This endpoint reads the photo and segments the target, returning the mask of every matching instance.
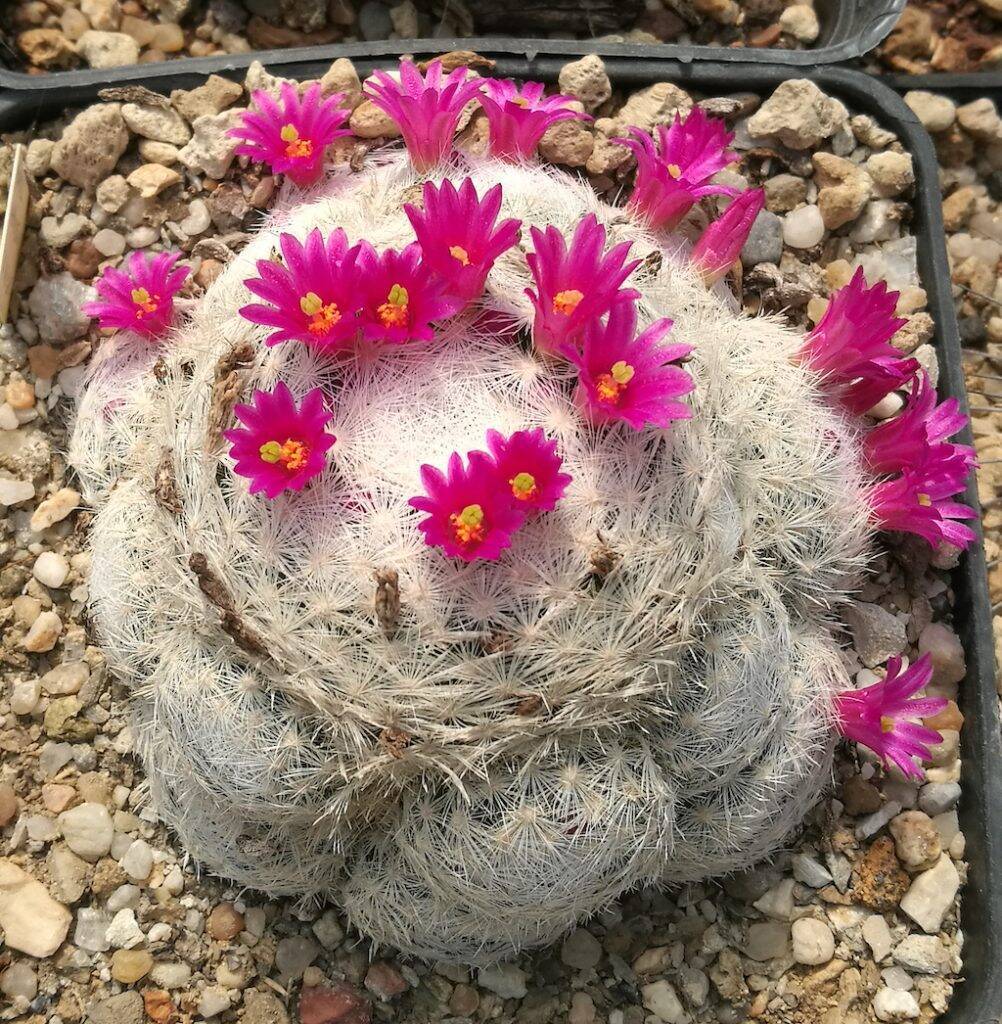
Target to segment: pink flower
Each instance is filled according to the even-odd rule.
[[[545,96],[543,84],[534,82],[525,83],[521,88],[511,80],[488,80],[483,81],[483,93],[479,100],[489,122],[489,147],[491,155],[504,160],[519,162],[529,159],[534,155],[540,138],[551,125],[569,119],[593,120],[590,116],[573,108],[574,97],[561,95]]]
[[[939,698],[912,698],[913,694],[928,685],[932,676],[932,661],[928,653],[902,672],[900,656],[888,660],[885,678],[863,689],[843,691],[835,696],[836,726],[842,735],[873,750],[886,765],[895,764],[906,776],[921,779],[924,774],[913,759],[930,760],[930,746],[941,742],[942,736],[936,730],[917,724],[916,720],[934,716],[944,709],[948,702]]]
[[[390,249],[378,254],[370,246],[363,244],[358,263],[362,331],[365,337],[397,344],[413,341],[430,341],[434,335],[431,323],[453,314],[457,304],[444,296],[441,282],[435,278],[430,267],[423,261],[419,243],[412,243],[400,251]]]
[[[266,341],[270,347],[286,341],[299,341],[324,349],[343,347],[353,341],[358,329],[358,277],[357,262],[360,250],[357,246],[349,250],[343,229],[336,229],[325,240],[319,229],[314,228],[307,236],[304,244],[291,234],[283,233],[280,237],[280,246],[284,264],[269,260],[258,260],[256,266],[259,277],[244,282],[248,289],[268,304],[249,304],[240,309],[240,314],[251,322],[276,328]]]
[[[869,288],[860,267],[848,285],[835,292],[821,320],[807,337],[798,355],[798,360],[823,376],[824,386],[852,412],[865,412],[891,391],[903,385],[919,364],[902,356],[888,341],[907,320],[894,316],[898,292],[890,292],[882,281]]]
[[[441,547],[448,556],[470,561],[477,559],[496,560],[502,551],[510,546],[512,534],[523,522],[525,513],[515,506],[508,486],[499,474],[493,461],[483,452],[471,452],[465,465],[458,452],[450,456],[446,473],[424,464],[420,471],[425,494],[410,498],[409,505],[428,514],[418,525],[428,545]]]
[[[446,294],[464,305],[482,293],[486,278],[496,259],[518,240],[521,224],[520,220],[510,219],[497,223],[502,197],[501,184],[494,186],[480,199],[471,180],[467,178],[458,189],[446,178],[439,187],[427,181],[423,189],[423,210],[406,203],[404,209],[412,225],[421,248],[423,261],[443,283]]]
[[[946,445],[930,450],[924,462],[899,476],[876,484],[870,492],[871,513],[881,529],[911,533],[922,537],[935,547],[945,541],[959,548],[965,547],[976,538],[975,532],[957,520],[976,518],[976,513],[969,506],[949,500],[964,490],[971,465],[966,453],[954,453],[944,450],[953,447]]]
[[[738,257],[764,204],[764,189],[749,189],[739,194],[721,215],[705,229],[692,250],[691,260],[708,286],[723,277]]]
[[[285,81],[281,85],[280,103],[265,91],[254,91],[252,99],[257,109],[243,113],[239,125],[230,130],[229,135],[244,140],[235,152],[269,164],[273,172],[285,174],[299,186],[311,185],[321,177],[325,149],[336,139],[352,134],[349,130],[340,128],[351,111],[338,107],[345,97],[340,92],[322,99],[319,83],[309,85],[301,99],[294,85]]]
[[[400,61],[399,81],[384,71],[377,69],[365,84],[365,90],[374,104],[395,122],[400,130],[416,171],[425,172],[441,162],[450,151],[460,115],[466,105],[480,93],[481,80],[470,78],[467,68],[457,68],[445,76],[440,59],[429,63],[424,79],[412,61]]]
[[[617,302],[610,311],[607,324],[597,319],[587,326],[584,336],[583,350],[579,353],[570,345],[563,351],[579,369],[579,384],[575,399],[594,423],[621,420],[638,430],[649,424],[663,429],[668,427],[672,420],[690,418],[693,412],[687,404],[674,400],[694,390],[694,384],[689,374],[674,364],[692,351],[692,345],[680,344],[661,346],[660,342],[674,324],[670,319],[658,319],[639,335],[635,335],[637,321],[635,303],[631,300]]]
[[[733,139],[721,120],[708,118],[699,108],[694,108],[683,121],[677,113],[673,125],[658,127],[658,147],[649,135],[634,126],[628,129],[632,138],[618,138],[611,140],[632,149],[637,161],[636,182],[628,204],[635,214],[653,228],[673,230],[700,197],[714,194],[737,196],[737,189],[709,183],[709,179],[724,167],[738,159],[738,155],[726,148]]]
[[[498,477],[508,489],[509,497],[517,509],[546,511],[553,508],[573,479],[569,474],[561,473],[562,460],[556,451],[557,441],[546,439],[541,428],[514,432],[507,438],[494,429],[487,432],[487,443]]]
[[[98,317],[101,328],[117,328],[132,331],[152,339],[163,335],[170,325],[173,317],[173,297],[183,285],[190,271],[185,268],[173,269],[182,252],[158,253],[151,256],[139,251],[132,253],[126,261],[126,270],[107,267],[94,286],[101,299],[83,304],[83,312],[89,316]]]
[[[563,234],[552,225],[543,230],[533,227],[530,231],[535,251],[526,256],[536,287],[525,291],[534,306],[533,340],[541,350],[555,352],[578,342],[586,324],[607,312],[616,301],[640,297],[633,289],[620,290],[620,286],[640,261],[627,261],[630,242],[619,243],[605,254],[606,229],[599,225],[594,214],[590,214],[577,225],[569,247]]]
[[[285,490],[301,491],[308,481],[323,471],[327,462],[326,452],[335,442],[335,437],[324,429],[333,416],[326,410],[322,391],[318,388],[309,391],[298,408],[287,386],[279,382],[271,392],[256,390],[251,405],[237,404],[234,410],[235,416],[245,426],[225,431],[224,435],[231,443],[231,455],[235,461],[234,472],[251,480],[250,493],[263,491],[269,500]]]
[[[912,358],[898,357],[878,357],[862,365],[859,378],[836,392],[835,397],[849,411],[859,415],[864,414],[891,392],[904,387],[919,367],[918,361]]]
[[[925,371],[920,371],[913,381],[911,395],[905,409],[894,418],[883,422],[869,431],[863,441],[864,456],[869,466],[874,472],[882,474],[914,469],[922,465],[934,450],[950,457],[956,456],[966,461],[968,469],[975,464],[975,452],[970,446],[950,444],[946,439],[964,427],[968,419],[960,412],[957,399],[951,398],[936,406],[936,393]]]

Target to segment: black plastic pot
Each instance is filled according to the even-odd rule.
[[[947,95],[961,103],[969,102],[982,96],[988,96],[1002,103],[1002,71],[994,70],[964,73],[932,73],[919,75],[889,74],[880,77],[893,88],[902,93],[913,90],[920,90]]]
[[[968,670],[959,701],[967,720],[962,734],[963,792],[959,819],[967,841],[968,882],[962,898],[965,982],[959,986],[944,1024],[991,1024],[1002,1015],[1002,885],[993,884],[992,869],[1002,870],[1002,763],[990,604],[983,546],[975,543],[964,555],[954,575],[955,621],[966,651]],[[918,268],[934,320],[941,367],[940,391],[966,406],[960,342],[954,311],[940,202],[937,164],[932,142],[899,96],[881,80],[842,67],[819,67],[801,73],[856,112],[872,114],[882,125],[895,131],[914,161],[916,184],[914,227],[919,241]],[[99,89],[109,84],[140,84],[161,92],[198,85],[208,70],[240,78],[253,54],[239,60],[210,58],[101,73],[100,81],[91,72],[33,78],[36,88],[0,94],[0,130],[25,129],[40,117],[93,102]],[[617,88],[634,89],[667,80],[702,94],[723,94],[749,90],[767,93],[799,72],[787,66],[736,62],[746,51],[731,53],[729,63],[651,58],[649,48],[642,59],[609,54],[605,66]],[[553,81],[564,61],[589,51],[585,44],[557,46],[548,42],[546,55],[527,43],[494,41],[479,51],[497,61],[496,74]],[[353,56],[360,71],[390,64],[398,49],[370,45],[312,50],[307,60],[288,50],[269,60],[270,70],[287,77],[308,78],[322,74],[335,56]],[[972,482],[964,499],[977,509],[977,489]],[[433,53],[458,45],[458,41],[438,41]],[[79,84],[72,87],[65,81],[73,75]],[[805,54],[815,64],[817,52]]]
[[[512,39],[511,44],[529,53],[560,55],[593,52],[603,56],[669,59],[685,63],[696,60],[767,63],[781,62],[789,66],[810,67],[820,64],[834,64],[855,59],[878,45],[893,28],[907,0],[815,0],[821,28],[818,42],[810,49],[797,50],[715,47],[665,44],[661,45],[622,44],[574,40]],[[84,89],[136,79],[148,84],[150,78],[160,79],[178,73],[204,74],[228,68],[243,67],[256,58],[266,64],[296,62],[321,59],[328,53],[358,58],[394,56],[431,50],[470,49],[483,52],[509,42],[497,37],[450,40],[405,40],[266,51],[230,56],[186,59],[108,69],[89,69],[30,75],[0,67],[0,90],[27,92],[63,88]]]

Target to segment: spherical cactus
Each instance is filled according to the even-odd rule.
[[[828,780],[837,728],[865,742],[890,744],[907,725],[912,675],[893,691],[836,696],[847,685],[832,627],[842,598],[856,585],[882,520],[901,528],[960,530],[945,499],[969,455],[944,439],[958,427],[919,380],[905,415],[871,431],[860,414],[915,369],[880,348],[896,325],[882,293],[851,285],[807,342],[774,318],[744,316],[723,284],[706,286],[728,266],[758,207],[743,198],[695,246],[666,231],[709,187],[727,138],[699,114],[643,153],[635,201],[626,209],[604,205],[582,181],[523,159],[510,124],[500,156],[472,160],[425,151],[419,172],[403,152],[371,158],[361,172],[335,172],[310,196],[290,187],[277,214],[209,288],[177,331],[157,345],[120,333],[101,354],[81,401],[70,455],[94,507],[91,607],[110,665],[132,689],[136,736],[156,807],[194,857],[218,873],[267,892],[332,896],[364,933],[420,956],[485,961],[553,938],[630,887],[728,873],[768,854],[796,826]],[[918,430],[935,463],[893,465],[902,438]],[[493,117],[503,123],[505,90],[495,90]]]

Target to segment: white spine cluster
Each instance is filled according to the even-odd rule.
[[[95,509],[91,598],[100,635],[116,672],[133,686],[138,743],[157,808],[194,856],[218,873],[267,892],[330,895],[365,933],[418,955],[483,962],[553,937],[631,885],[688,880],[742,868],[776,847],[817,797],[831,768],[831,694],[840,687],[838,651],[826,628],[833,608],[864,562],[868,533],[854,427],[823,401],[811,374],[790,361],[800,339],[773,319],[743,317],[727,295],[705,290],[684,259],[560,171],[486,163],[452,170],[454,180],[470,173],[481,192],[501,181],[505,215],[570,232],[591,211],[643,261],[629,283],[641,291],[640,318],[674,317],[673,341],[693,343],[694,417],[665,431],[585,426],[570,400],[570,369],[540,359],[482,310],[502,310],[527,325],[527,237],[496,264],[481,305],[447,326],[433,344],[369,348],[333,361],[296,344],[264,348],[265,331],[239,318],[255,259],[268,257],[280,233],[344,227],[350,239],[400,247],[414,238],[400,206],[419,197],[419,180],[401,157],[334,180],[324,196],[286,209],[227,267],[180,332],[161,348],[119,338],[102,354],[81,402],[70,455]],[[425,545],[407,500],[419,491],[418,466],[483,446],[485,431],[537,427],[556,439],[572,484],[556,510],[525,526],[499,562],[462,564]],[[234,475],[217,430],[231,425],[228,399],[282,379],[298,397],[319,384],[329,396],[337,439],[327,471],[306,490],[267,502]],[[400,622],[389,637],[375,614],[376,573],[388,570],[399,577]]]

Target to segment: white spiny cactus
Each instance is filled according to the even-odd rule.
[[[417,955],[482,962],[551,939],[631,886],[725,874],[765,856],[797,825],[830,776],[831,697],[842,683],[831,613],[864,564],[869,535],[855,424],[822,398],[814,375],[790,359],[802,340],[775,319],[744,317],[724,289],[706,290],[687,261],[682,239],[666,245],[561,171],[489,161],[450,170],[450,178],[471,175],[480,193],[500,181],[504,215],[567,232],[592,211],[615,241],[632,240],[641,322],[673,316],[672,340],[693,344],[693,418],[666,431],[586,426],[569,398],[572,367],[537,356],[483,307],[529,322],[527,236],[496,263],[480,305],[444,326],[433,344],[366,348],[333,360],[298,344],[264,347],[265,330],[239,317],[256,259],[267,258],[280,233],[344,227],[350,239],[400,247],[414,238],[401,204],[418,200],[420,180],[406,159],[393,157],[331,180],[316,197],[284,208],[212,285],[181,330],[162,347],[119,339],[105,348],[81,401],[70,457],[95,508],[91,596],[96,624],[114,669],[132,687],[137,739],[156,807],[194,856],[214,871],[261,890],[333,897],[365,933]],[[482,446],[488,427],[506,432],[536,426],[555,439],[573,483],[556,509],[523,527],[498,562],[457,563],[424,543],[408,499],[421,491],[418,468]],[[243,396],[282,379],[297,397],[320,385],[334,415],[330,465],[306,490],[265,501],[234,474],[218,429],[232,425],[226,380]],[[387,570],[399,577],[400,623],[388,638],[375,613],[376,574]],[[247,345],[248,365],[235,369],[232,354]]]

